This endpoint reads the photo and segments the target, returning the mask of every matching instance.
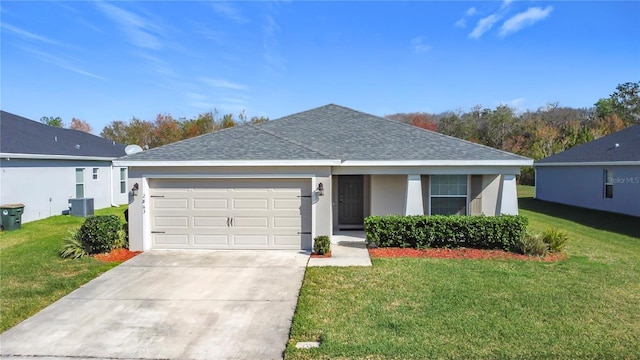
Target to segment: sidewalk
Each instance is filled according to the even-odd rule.
[[[331,239],[331,252],[332,256],[329,258],[310,258],[307,266],[311,267],[326,266],[372,266],[365,243],[365,235],[363,231],[345,231],[334,234]]]

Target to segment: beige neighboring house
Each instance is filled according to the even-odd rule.
[[[459,214],[480,215],[518,214],[516,178],[521,166],[531,166],[533,161],[527,158],[343,107],[331,104],[257,125],[246,124],[189,139],[118,159],[113,164],[129,167],[129,184],[137,189],[129,210],[130,244],[132,250],[165,249],[285,249],[310,250],[314,236],[332,234],[345,230],[362,229],[364,220],[369,215]]]

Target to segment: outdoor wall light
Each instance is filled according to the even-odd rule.
[[[137,196],[137,193],[139,189],[139,184],[137,183],[135,183],[132,188],[131,191],[133,196]]]
[[[322,183],[319,183],[317,188],[318,194],[319,196],[323,196],[324,194],[324,187]]]

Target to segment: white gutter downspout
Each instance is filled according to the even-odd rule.
[[[112,207],[119,207],[114,202],[113,179],[113,168],[114,170],[113,162],[111,162],[110,165],[110,202]]]

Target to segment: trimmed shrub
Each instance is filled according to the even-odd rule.
[[[368,244],[374,244],[381,247],[419,248],[436,247],[463,247],[483,249],[501,249],[509,251],[513,251],[518,240],[524,236],[528,221],[526,217],[505,215],[499,216],[444,216],[440,215],[430,216],[403,216],[396,215],[392,216],[370,216],[365,219],[365,230]]]
[[[330,251],[330,242],[329,237],[325,235],[320,235],[322,236],[316,236],[314,239],[313,251],[315,254],[324,255],[329,253]]]
[[[120,238],[122,234],[122,226],[118,217],[114,215],[108,215],[104,216],[92,216],[87,218],[79,230],[79,237],[84,247],[88,254],[106,253],[113,249]]]
[[[86,256],[87,252],[80,238],[80,232],[78,227],[74,229],[69,229],[68,234],[63,240],[63,244],[60,250],[59,254],[61,258],[66,258],[77,259]]]
[[[561,252],[569,238],[568,233],[564,230],[558,228],[552,227],[547,229],[543,232],[541,236],[543,242],[547,244],[550,252],[554,253]]]
[[[538,234],[533,234],[527,233],[519,239],[516,244],[516,251],[525,255],[532,256],[545,256],[549,249],[547,244],[543,240],[542,236]]]

